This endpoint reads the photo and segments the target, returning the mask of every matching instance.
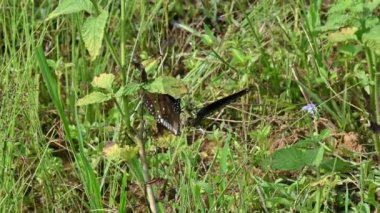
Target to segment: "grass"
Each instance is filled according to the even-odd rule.
[[[331,5],[328,1],[313,1],[313,5],[302,1],[281,2],[265,1],[250,2],[240,1],[208,2],[204,1],[110,1],[81,3],[67,0],[63,1],[0,1],[1,16],[0,101],[0,205],[1,211],[36,211],[40,212],[91,211],[147,212],[150,208],[162,212],[222,212],[376,212],[380,207],[379,141],[378,68],[378,1],[357,3],[343,0]],[[173,76],[178,78],[165,82],[181,88],[186,84],[187,90],[181,93],[171,87],[164,89],[164,93],[181,95],[184,121],[205,104],[250,86],[255,90],[210,116],[202,125],[204,132],[185,126],[180,137],[168,134],[158,137],[155,132],[156,122],[141,106],[140,72],[132,64],[136,60],[144,66],[153,85],[158,76]],[[312,114],[301,110],[304,105],[315,103]],[[190,141],[192,135],[198,135],[196,140]],[[153,93],[155,88],[144,87]]]

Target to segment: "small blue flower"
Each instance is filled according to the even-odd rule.
[[[314,117],[317,112],[318,114],[318,111],[316,105],[312,103],[310,103],[308,104],[304,106],[303,106],[301,110],[310,114],[311,114],[312,117]]]

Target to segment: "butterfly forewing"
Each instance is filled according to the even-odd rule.
[[[195,126],[199,125],[203,118],[204,118],[210,114],[220,109],[234,101],[235,101],[242,96],[245,95],[250,92],[252,88],[250,87],[245,89],[228,96],[218,100],[203,107],[197,112],[196,116],[192,121],[192,125]]]
[[[147,92],[143,94],[143,102],[149,113],[153,115],[157,121],[159,123],[174,134],[176,135],[180,135],[180,101],[176,99],[169,95],[156,93],[147,93]]]

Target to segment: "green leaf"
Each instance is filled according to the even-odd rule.
[[[319,167],[322,161],[323,161],[324,153],[324,149],[322,146],[318,148],[314,158],[313,161],[312,165],[317,166],[315,167]],[[307,154],[309,154],[308,152]]]
[[[352,170],[352,166],[350,163],[340,160],[342,159],[336,158],[332,158],[334,159],[326,159],[321,163],[320,168],[327,172],[348,172]]]
[[[78,106],[82,106],[97,103],[101,103],[110,100],[112,98],[111,95],[105,94],[101,92],[93,92],[89,94],[78,100],[77,105]]]
[[[362,46],[357,45],[347,44],[348,45],[344,45],[339,48],[339,52],[340,52],[351,57],[355,57],[357,54],[363,50]]]
[[[173,77],[167,76],[161,76],[157,78],[154,81],[149,84],[145,85],[144,88],[145,89],[150,92],[153,93],[169,94],[175,98],[179,98],[183,96],[183,95],[187,93],[187,88],[185,84],[180,80]]]
[[[93,11],[93,9],[92,4],[90,0],[79,0],[81,1],[75,0],[61,0],[57,8],[48,15],[47,20],[54,18],[58,16],[67,14],[76,13],[82,11],[87,11],[88,13],[92,13]]]
[[[302,168],[305,166],[319,166],[323,158],[323,156],[324,150],[321,151],[322,147],[321,148],[309,149],[303,150],[305,149],[298,149],[294,147],[289,147],[291,148],[286,148],[278,150],[272,154],[272,160],[271,164],[274,169],[287,170],[297,170]]]
[[[115,77],[113,74],[109,74],[103,73],[98,76],[94,77],[94,78],[91,84],[92,84],[92,86],[104,89],[110,92],[112,92],[112,85],[114,81]]]
[[[111,142],[112,143],[107,143],[103,150],[103,152],[108,159],[118,161],[129,161],[137,156],[139,150],[137,146],[133,147],[129,146],[120,147],[118,144]]]
[[[143,84],[135,83],[129,83],[128,85],[124,86],[123,86],[116,92],[115,97],[119,98],[119,97],[131,95],[137,93],[140,89],[142,85]]]
[[[91,60],[94,60],[99,55],[103,38],[104,34],[104,30],[106,25],[106,23],[108,16],[108,11],[104,10],[96,17],[89,17],[85,22],[81,31],[84,42],[87,49],[91,57]]]
[[[364,33],[362,38],[364,43],[369,47],[374,50],[377,54],[380,54],[380,36],[379,38],[380,32],[380,25],[376,25],[375,27],[371,28],[370,32]]]
[[[275,151],[272,155],[272,160],[271,165],[274,169],[289,170],[296,170],[300,169],[306,165],[303,161],[298,149],[292,147],[290,148],[286,148]]]

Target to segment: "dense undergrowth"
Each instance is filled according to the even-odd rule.
[[[375,212],[380,206],[379,137],[380,133],[379,78],[380,30],[378,1],[263,1],[89,1],[5,1],[0,2],[1,15],[0,112],[0,206],[2,211],[83,212],[95,211],[146,212],[154,205],[148,195],[151,188],[158,211],[177,212],[228,212]],[[155,118],[142,108],[141,93],[147,91],[168,94],[181,99],[181,135],[175,136],[166,131],[162,134]],[[253,91],[206,118],[198,128],[191,127],[187,121],[204,105],[250,86]],[[141,71],[135,67],[136,62],[147,71],[149,82],[141,82]],[[149,182],[144,165],[144,159],[149,167]],[[140,155],[144,143],[146,159]]]

